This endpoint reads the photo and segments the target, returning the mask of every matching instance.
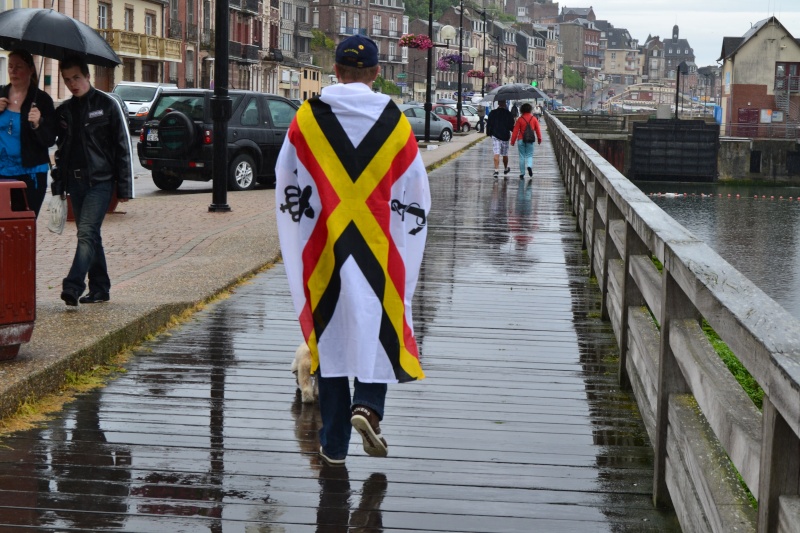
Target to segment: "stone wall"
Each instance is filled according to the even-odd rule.
[[[749,139],[728,139],[722,138],[720,142],[718,165],[719,180],[743,180],[762,181],[772,183],[785,183],[800,184],[800,169],[796,169],[800,161],[800,146],[795,140]]]

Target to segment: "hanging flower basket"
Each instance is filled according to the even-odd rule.
[[[450,71],[452,66],[461,63],[462,59],[460,55],[456,54],[449,54],[441,57],[437,62],[437,69],[441,71]]]
[[[486,85],[485,89],[488,91],[490,91],[500,86],[498,84],[494,82],[490,82],[490,83]]]
[[[416,48],[422,50],[426,50],[433,47],[433,43],[427,35],[421,34],[404,34],[399,41],[399,46],[403,47]]]
[[[467,72],[467,77],[482,79],[485,77],[485,73],[483,71],[471,69]]]

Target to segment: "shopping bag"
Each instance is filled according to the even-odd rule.
[[[67,215],[67,203],[65,195],[55,195],[51,197],[49,205],[50,218],[48,224],[49,231],[59,234],[63,232]]]

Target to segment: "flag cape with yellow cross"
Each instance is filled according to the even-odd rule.
[[[312,98],[300,107],[288,133],[277,164],[276,204],[282,252],[293,299],[303,334],[312,354],[312,373],[319,369],[324,377],[350,376],[365,382],[401,382],[424,378],[411,318],[411,300],[416,284],[426,237],[430,196],[426,174],[410,124],[392,101],[382,95],[366,94],[353,103],[343,99]]]

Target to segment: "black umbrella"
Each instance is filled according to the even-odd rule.
[[[530,100],[548,98],[542,91],[535,87],[524,83],[511,83],[495,88],[484,96],[483,100]]]
[[[7,50],[19,48],[24,49],[32,54],[59,60],[71,55],[83,56],[87,63],[107,67],[114,67],[123,63],[103,37],[89,26],[53,9],[17,8],[0,13],[0,47]]]

